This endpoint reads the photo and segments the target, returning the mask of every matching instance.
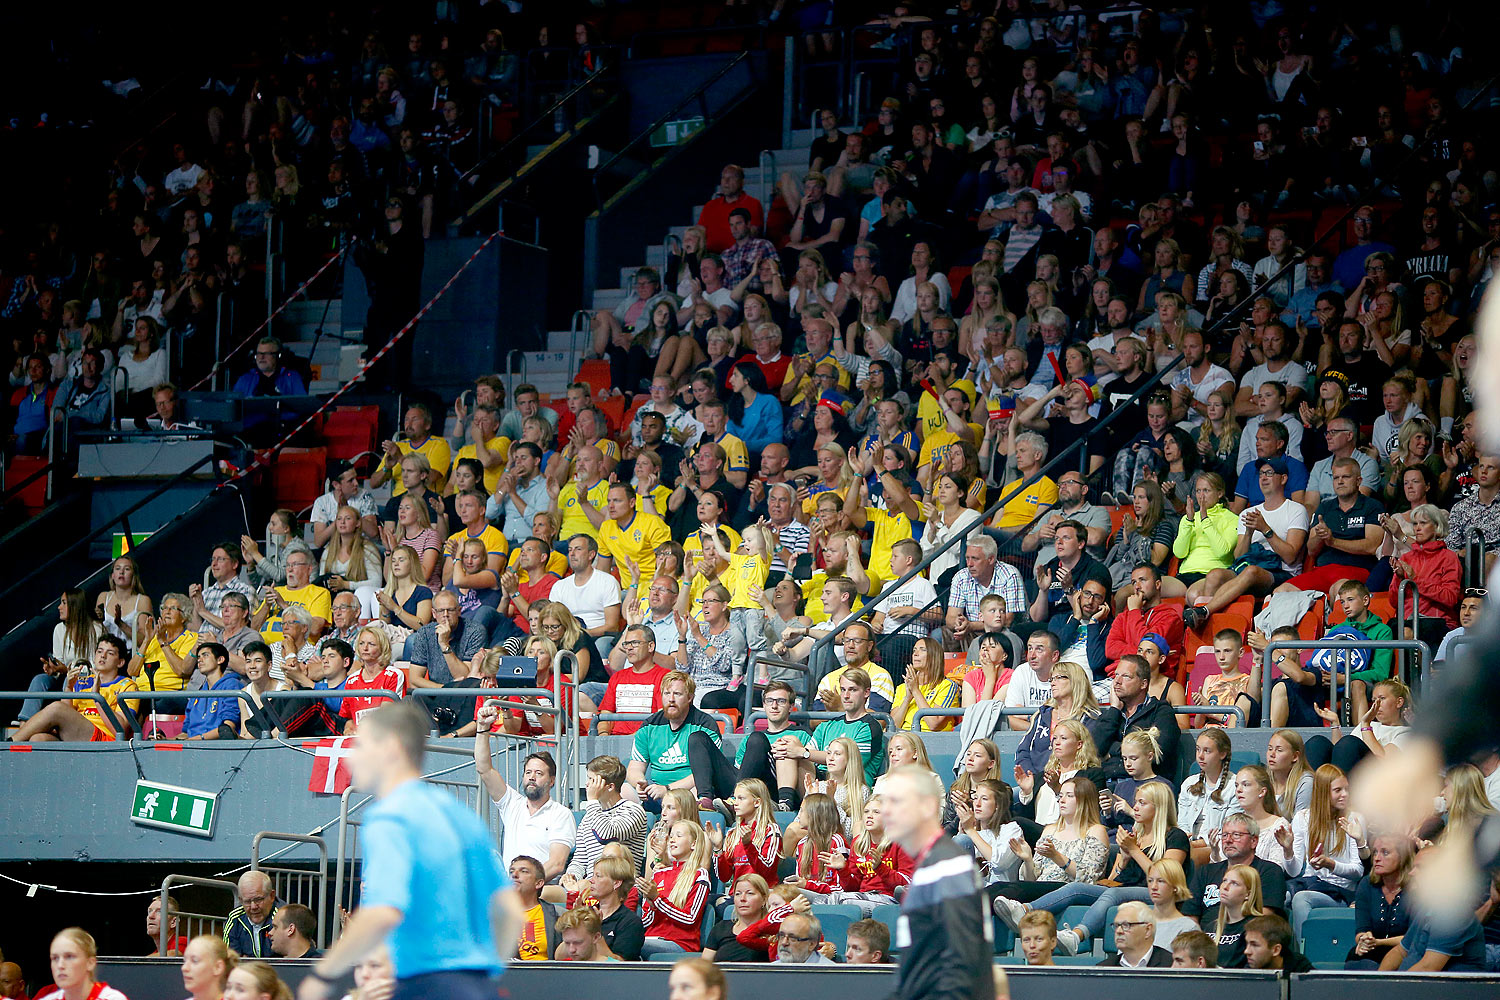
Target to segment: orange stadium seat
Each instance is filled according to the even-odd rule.
[[[590,385],[595,401],[601,400],[611,388],[611,378],[609,362],[602,360],[589,360],[582,363],[573,381]]]

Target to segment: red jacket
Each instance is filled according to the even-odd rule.
[[[1415,543],[1410,551],[1401,557],[1401,561],[1409,566],[1417,586],[1419,615],[1426,617],[1442,618],[1450,629],[1458,626],[1456,613],[1461,594],[1462,568],[1459,558],[1443,541],[1435,539],[1424,543]],[[1402,577],[1393,575],[1389,591],[1394,604]]]
[[[777,871],[780,859],[781,832],[776,822],[768,822],[768,829],[759,845],[750,843],[752,827],[742,824],[739,828],[741,836],[732,849],[716,852],[715,863],[718,876],[731,893],[738,878],[746,874],[760,875],[770,887],[778,884]]]
[[[850,868],[847,862],[843,869],[832,869],[821,866],[817,860],[816,851],[813,855],[811,870],[805,869],[802,860],[802,846],[808,839],[804,837],[798,844],[796,852],[797,862],[796,874],[804,880],[802,887],[810,891],[827,894],[832,892],[846,890],[851,887],[844,883]],[[850,851],[847,842],[842,834],[834,833],[831,838],[828,852],[841,852],[848,858]]]
[[[699,869],[692,873],[685,872],[681,861],[655,872],[652,879],[659,892],[653,901],[642,900],[641,917],[646,936],[663,938],[680,945],[689,953],[701,951],[701,927],[710,884],[707,870]],[[692,889],[681,907],[673,906],[668,897],[680,873],[695,880]]]
[[[850,859],[851,865],[845,876],[846,889],[859,892],[883,894],[894,897],[896,887],[909,885],[915,862],[898,845],[890,844],[882,854],[863,855],[856,847]]]
[[[1182,649],[1185,627],[1179,606],[1159,603],[1148,611],[1128,610],[1116,616],[1106,640],[1107,672],[1111,677],[1121,656],[1136,653],[1142,639],[1146,634],[1156,632],[1166,638],[1169,645],[1168,662],[1175,664]]]

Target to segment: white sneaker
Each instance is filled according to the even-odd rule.
[[[1065,955],[1074,956],[1078,954],[1080,949],[1080,939],[1077,932],[1065,927],[1057,932],[1057,949]]]
[[[1014,931],[1019,933],[1019,922],[1028,910],[1025,905],[1003,896],[997,896],[994,901],[993,906],[995,913]]]

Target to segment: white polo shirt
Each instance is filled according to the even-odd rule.
[[[507,791],[497,803],[503,826],[502,860],[507,870],[515,857],[531,856],[545,865],[553,843],[564,843],[572,851],[576,838],[576,822],[571,811],[558,802],[550,799],[535,815],[531,815],[526,797],[513,786],[507,785]]]

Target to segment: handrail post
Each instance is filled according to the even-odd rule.
[[[1347,653],[1346,668],[1346,690],[1352,676],[1353,651],[1360,650],[1371,652],[1386,651],[1401,651],[1413,653],[1425,664],[1424,669],[1430,671],[1430,653],[1422,642],[1413,639],[1371,640],[1275,640],[1267,644],[1262,654],[1262,704],[1267,707],[1262,714],[1262,728],[1271,728],[1269,706],[1273,684],[1271,678],[1275,652],[1282,650],[1296,651],[1309,650],[1320,650],[1329,651],[1334,655],[1333,672],[1336,678],[1339,653]]]

